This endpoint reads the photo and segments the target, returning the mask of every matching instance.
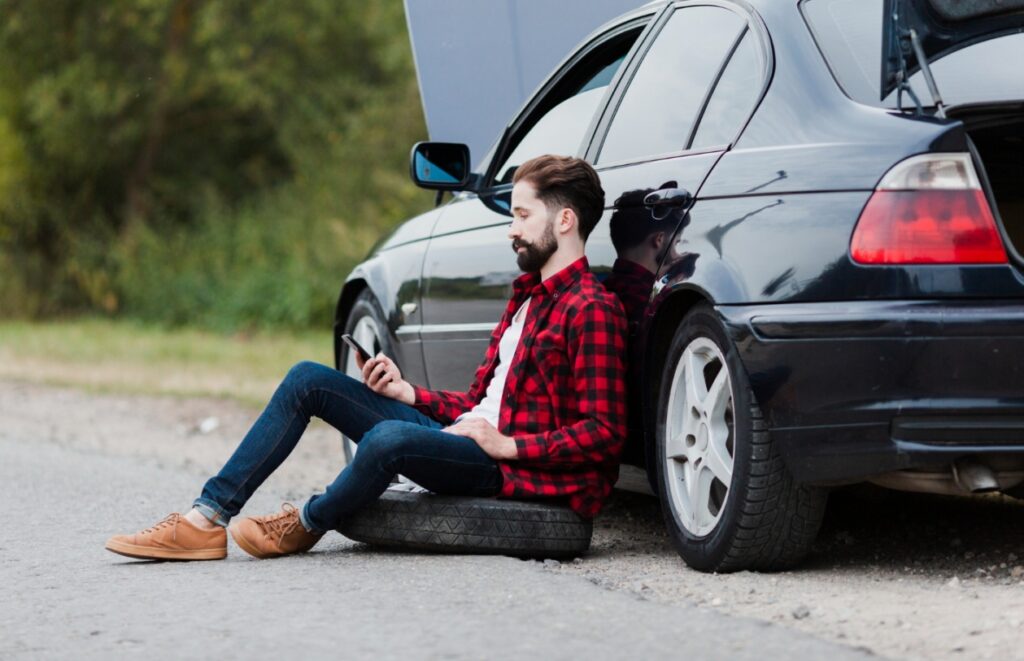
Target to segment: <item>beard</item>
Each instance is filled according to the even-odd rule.
[[[517,265],[524,273],[539,272],[559,246],[553,230],[554,223],[552,218],[548,223],[544,232],[537,242],[529,242],[519,239],[513,240],[512,249],[517,253]],[[519,252],[519,247],[525,248],[524,252]]]

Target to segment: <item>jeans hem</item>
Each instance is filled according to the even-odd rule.
[[[225,515],[222,507],[214,501],[202,498],[197,498],[192,505],[196,509],[213,524],[227,528],[231,517]]]
[[[309,518],[307,510],[312,502],[310,498],[299,510],[299,516],[301,525],[310,533],[320,535],[324,534],[326,531],[320,529],[312,524]]]

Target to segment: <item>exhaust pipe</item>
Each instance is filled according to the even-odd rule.
[[[960,459],[953,463],[952,469],[954,478],[959,487],[971,493],[982,493],[995,491],[999,489],[999,484],[993,471],[987,466],[975,460],[969,459]]]

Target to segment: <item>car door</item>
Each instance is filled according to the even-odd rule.
[[[527,159],[546,153],[582,155],[618,76],[654,15],[653,10],[608,30],[579,49],[541,89],[507,130],[487,161],[482,185],[476,193],[461,193],[448,205],[433,232],[424,261],[420,337],[430,388],[464,390],[469,384],[510,295],[512,281],[520,275],[509,239],[511,181],[516,168]]]
[[[766,59],[759,39],[750,29],[752,18],[730,3],[693,2],[676,4],[657,21],[646,49],[623,74],[623,82],[604,115],[587,155],[600,174],[607,201],[606,213],[588,241],[588,253],[599,253],[598,264],[607,264],[606,254],[610,245],[615,257],[632,264],[633,268],[615,271],[644,284],[649,295],[659,276],[693,268],[698,255],[681,252],[674,237],[688,223],[699,188],[721,155],[729,148],[754,108],[761,91]],[[636,296],[636,288],[606,281],[622,300],[630,317],[630,333],[634,337],[643,321],[647,296],[632,305],[622,292]],[[630,369],[630,399],[642,393],[640,370]],[[631,437],[641,434],[639,415],[631,415]],[[638,341],[630,341],[631,365],[639,363]],[[632,445],[628,451],[637,453],[640,447]],[[639,413],[639,401],[630,408]]]

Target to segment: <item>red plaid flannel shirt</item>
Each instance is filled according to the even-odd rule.
[[[468,392],[432,391],[415,386],[416,408],[446,425],[481,401],[498,362],[498,342],[516,312],[527,298],[531,299],[521,338],[508,372],[499,413],[499,432],[516,438],[518,460],[498,463],[505,477],[501,495],[508,497],[567,496],[571,508],[586,519],[598,514],[616,479],[626,432],[625,357],[626,323],[621,304],[590,272],[585,256],[542,282],[537,274],[527,274],[513,282],[513,294],[493,334],[485,357]]]

